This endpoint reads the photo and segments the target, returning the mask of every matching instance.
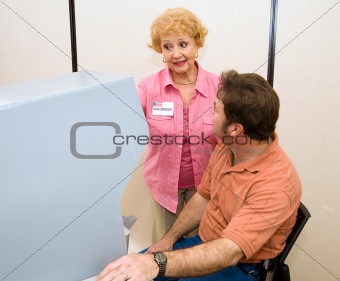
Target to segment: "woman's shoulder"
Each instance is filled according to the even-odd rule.
[[[215,83],[219,83],[220,79],[220,76],[212,72],[207,70],[200,65],[198,64],[199,69],[199,73],[204,77],[209,80],[211,80],[215,82]]]
[[[220,76],[217,75],[200,67],[199,66],[199,70],[198,79],[196,85],[196,89],[205,96],[210,98],[208,102],[212,102],[211,99],[215,99],[218,86],[220,82]]]
[[[210,71],[209,71],[199,63],[197,61],[196,63],[198,68],[200,72],[202,72],[208,75],[214,77],[212,76],[218,77],[220,76],[216,74]]]

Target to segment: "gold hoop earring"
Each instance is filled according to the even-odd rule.
[[[164,57],[163,58],[163,63],[166,63]]]

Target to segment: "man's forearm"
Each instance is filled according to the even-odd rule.
[[[174,243],[179,239],[197,227],[199,224],[205,208],[209,201],[196,192],[186,205],[168,232],[165,234],[164,239],[170,240]]]
[[[226,238],[221,238],[191,248],[167,252],[165,253],[168,259],[166,271],[166,276],[181,277],[191,277],[200,276],[216,272],[224,268],[235,265],[240,259],[244,257],[243,251],[241,249],[236,243]]]

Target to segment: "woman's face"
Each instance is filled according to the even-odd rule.
[[[164,57],[165,62],[171,70],[177,74],[183,74],[188,72],[196,66],[194,64],[198,50],[198,47],[194,39],[185,34],[179,34],[177,35],[165,35],[161,36],[161,43],[162,53]]]

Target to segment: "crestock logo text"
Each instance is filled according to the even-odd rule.
[[[202,131],[201,136],[194,135],[188,136],[179,135],[173,136],[167,134],[161,135],[154,135],[150,137],[146,135],[125,135],[127,136],[121,135],[117,135],[113,137],[113,143],[116,145],[128,145],[135,141],[139,145],[148,145],[149,143],[153,145],[163,145],[161,144],[170,145],[182,145],[188,143],[194,145],[202,144],[206,143],[211,145],[214,142],[209,141],[210,135],[206,137]]]
[[[135,144],[142,145],[146,145],[150,144],[155,145],[182,145],[188,143],[191,145],[212,145],[216,142],[211,138],[211,135],[205,136],[204,132],[199,135],[189,135],[191,136],[178,135],[172,136],[167,134],[161,135],[153,135],[149,137],[148,135],[121,135],[121,127],[117,123],[111,122],[78,122],[71,127],[70,134],[70,149],[73,156],[80,159],[113,159],[119,157],[122,152],[122,146]],[[112,142],[115,146],[113,153],[107,154],[88,154],[80,153],[77,149],[77,130],[82,127],[108,127],[113,130],[114,135],[112,138]],[[231,145],[235,143],[239,145],[244,145],[254,140],[252,140],[244,136],[231,137],[227,135],[220,140],[227,145]]]
[[[165,134],[166,135],[154,135],[150,137],[146,135],[138,135],[140,136],[132,135],[117,135],[113,137],[113,143],[116,145],[127,145],[131,144],[135,142],[140,145],[148,145],[149,143],[153,145],[163,145],[161,144],[170,145],[182,145],[188,143],[192,145],[208,144],[211,145],[216,143],[210,139],[212,136],[210,135],[206,137],[203,131],[200,136],[196,135],[187,136],[179,135],[173,136]],[[240,145],[244,145],[255,142],[261,142],[256,140],[251,139],[245,136],[239,136],[233,137],[229,135],[225,135],[221,140],[223,144],[228,145],[236,144]]]

